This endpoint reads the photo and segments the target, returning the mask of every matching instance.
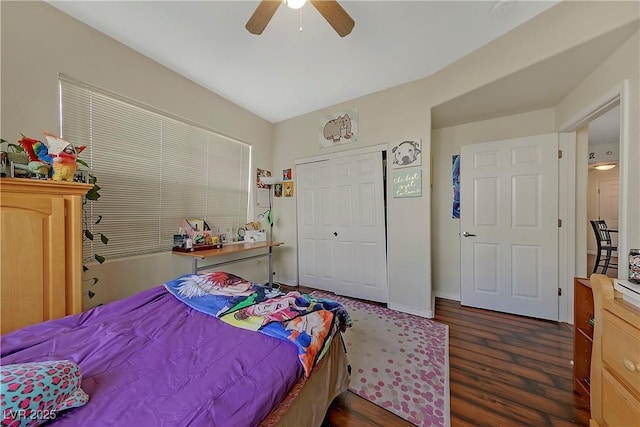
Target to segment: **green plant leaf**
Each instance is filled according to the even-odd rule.
[[[87,266],[83,265],[83,273],[89,270],[89,268]]]
[[[88,168],[89,168],[88,164],[83,160],[78,158],[76,160],[77,164],[78,163]]]
[[[89,183],[94,186],[88,191],[84,200],[83,201],[83,210],[86,219],[89,215],[86,210],[87,206],[86,204],[88,200],[97,201],[101,196],[99,192],[101,187],[97,185],[97,177],[89,173]],[[83,230],[85,237],[92,241],[94,240],[94,235],[88,230]],[[105,262],[105,257],[94,253],[95,260],[101,264]],[[109,239],[104,234],[100,233],[100,239],[103,244],[107,245]],[[100,280],[96,277],[85,280],[91,280],[92,282],[89,286],[95,285]],[[102,220],[103,216],[99,214],[93,224],[99,224]],[[89,290],[87,293],[90,299],[94,297],[96,293]],[[88,168],[87,163],[81,160],[77,161]],[[83,265],[83,271],[85,272],[89,269]]]
[[[16,144],[10,143],[8,143],[8,147],[12,148],[14,151],[19,153],[21,152],[25,152],[24,148],[21,146]]]
[[[89,200],[95,201],[99,199],[101,195],[99,193],[95,186],[89,190],[86,195],[86,198]]]

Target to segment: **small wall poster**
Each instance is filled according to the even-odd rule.
[[[283,196],[286,197],[293,197],[294,191],[294,185],[293,181],[285,181],[283,184]]]
[[[452,173],[453,195],[452,218],[456,219],[460,219],[460,160],[460,155],[452,155]]]
[[[420,139],[415,139],[413,140],[406,140],[396,145],[392,149],[392,164],[394,169],[398,168],[421,166],[421,143]]]
[[[267,185],[263,184],[260,179],[262,177],[271,177],[271,171],[266,170],[258,168],[257,169],[256,177],[257,181],[256,183],[258,188],[268,188]]]
[[[322,117],[319,123],[319,144],[324,147],[329,147],[340,144],[344,144],[357,141],[358,130],[357,121],[357,109],[350,109]]]
[[[282,197],[283,189],[283,184],[281,183],[278,183],[274,184],[274,196],[277,197]]]
[[[283,170],[283,181],[293,180],[292,179],[292,169],[290,168]]]
[[[256,206],[259,207],[269,208],[269,192],[270,190],[267,185],[263,184],[260,179],[262,177],[271,177],[271,172],[263,169],[257,168],[256,180]]]
[[[422,185],[422,170],[419,168],[413,168],[411,169],[406,169],[395,171],[393,173],[393,197],[396,198],[417,197],[421,197],[422,193],[421,191]]]

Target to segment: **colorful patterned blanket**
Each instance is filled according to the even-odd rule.
[[[181,276],[165,284],[166,289],[179,300],[196,310],[216,317],[233,326],[256,331],[273,337],[292,342],[298,350],[298,356],[307,377],[328,348],[332,337],[337,330],[344,332],[351,324],[351,320],[347,312],[340,303],[327,299],[319,299],[297,292],[283,292],[251,283],[237,276],[222,271],[204,274],[190,274]]]

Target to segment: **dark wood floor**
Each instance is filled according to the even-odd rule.
[[[572,392],[572,328],[567,324],[544,321],[501,313],[464,307],[455,301],[436,299],[436,320],[449,325],[450,401],[452,426],[563,426],[576,425],[587,426],[589,422],[588,403]],[[345,392],[334,401],[325,419],[323,427],[408,426],[412,424],[350,392]]]

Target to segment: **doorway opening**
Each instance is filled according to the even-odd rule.
[[[607,109],[587,123],[588,147],[589,158],[588,164],[587,199],[587,244],[587,274],[598,273],[605,274],[611,277],[618,277],[617,265],[619,233],[623,232],[619,226],[619,200],[620,178],[619,174],[620,146],[620,103],[618,99]],[[598,267],[595,263],[610,252],[601,250],[602,256],[598,258],[598,236],[592,226],[590,221],[604,221],[607,231],[605,235],[611,239],[606,244],[615,249],[608,255],[611,259],[607,267],[601,260]]]

